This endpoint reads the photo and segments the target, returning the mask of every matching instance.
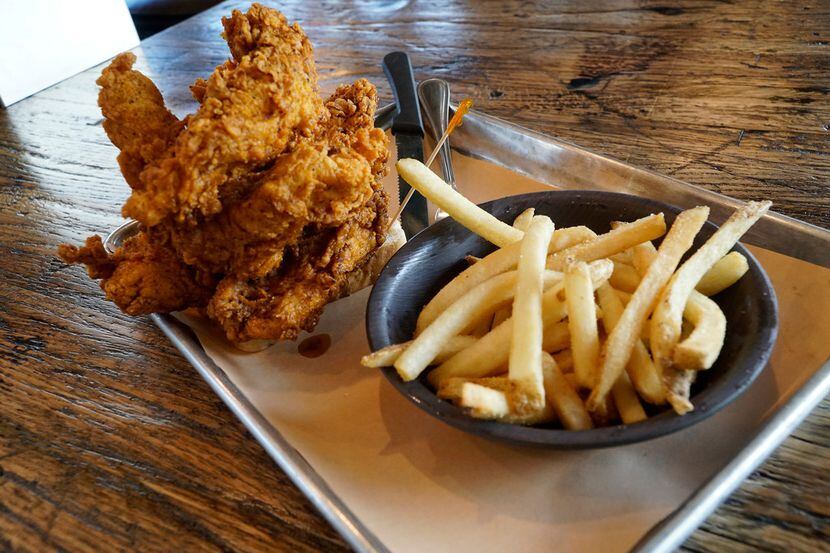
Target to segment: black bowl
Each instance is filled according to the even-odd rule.
[[[692,390],[693,411],[680,417],[668,409],[653,410],[649,419],[640,423],[600,428],[584,431],[568,431],[552,426],[527,427],[474,419],[457,406],[438,398],[426,382],[425,375],[413,382],[403,382],[392,367],[382,371],[395,388],[426,412],[459,429],[481,436],[515,443],[568,448],[606,447],[651,439],[688,427],[709,417],[741,394],[765,367],[774,344],[778,328],[776,296],[768,277],[753,256],[739,243],[734,249],[748,258],[749,271],[739,282],[714,297],[727,318],[727,335],[721,354],[711,369],[701,372]],[[374,286],[367,307],[367,335],[372,350],[411,339],[419,311],[437,291],[466,267],[465,255],[483,256],[494,250],[494,246],[471,232],[452,219],[447,218],[422,231],[401,248],[385,267]],[[670,205],[630,195],[595,191],[549,191],[502,198],[479,206],[508,223],[526,208],[535,207],[536,213],[551,216],[558,228],[584,224],[598,233],[608,232],[611,221],[630,221],[662,211],[669,226],[681,209]],[[717,227],[707,222],[696,238],[692,252],[714,233]]]

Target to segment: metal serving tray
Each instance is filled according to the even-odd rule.
[[[661,175],[637,168],[483,114],[471,112],[453,136],[452,147],[465,155],[489,161],[559,188],[600,189],[642,195],[684,207],[705,204],[712,207],[712,220],[721,221],[741,202]],[[352,548],[361,552],[389,551],[353,513],[303,457],[265,417],[207,354],[191,329],[171,315],[151,315],[152,319],[251,433],[278,465]],[[648,532],[632,550],[640,552],[673,552],[794,429],[830,391],[830,360],[826,362],[772,415],[743,449],[719,472],[687,499],[685,503]],[[772,214],[763,219],[744,237],[743,241],[824,267],[830,267],[830,232],[782,215]],[[105,243],[112,250],[136,227],[129,223],[110,235]],[[391,105],[378,111],[377,125],[386,129],[395,111]]]

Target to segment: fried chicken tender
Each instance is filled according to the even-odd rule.
[[[203,307],[234,343],[254,339],[291,339],[314,327],[325,304],[337,297],[383,242],[388,225],[387,200],[380,183],[388,157],[388,137],[373,126],[378,94],[366,79],[341,87],[325,102],[318,96],[311,47],[298,25],[289,25],[281,14],[254,4],[246,15],[236,11],[223,22],[232,57],[206,80],[198,79],[190,88],[201,107],[181,123],[167,111],[155,85],[131,68],[135,57],[120,55],[99,79],[105,131],[119,148],[122,171],[134,190],[123,211],[141,221],[141,230],[113,254],[107,254],[98,236],[90,237],[84,247],[61,246],[58,253],[66,262],[86,264],[91,278],[99,278],[107,296],[129,315]]]
[[[147,166],[140,174],[141,186],[136,188],[121,212],[126,217],[133,217],[147,226],[157,225],[170,214],[179,222],[189,220],[196,214],[208,216],[221,212],[220,190],[225,184],[239,176],[270,162],[284,151],[290,140],[297,134],[310,134],[325,110],[317,93],[317,78],[310,42],[297,24],[290,25],[282,14],[254,3],[247,15],[235,10],[230,18],[222,18],[226,36],[235,58],[219,66],[206,82],[197,82],[194,93],[201,102],[200,108],[189,119],[186,126],[160,160]]]
[[[209,276],[199,274],[193,269],[180,262],[172,251],[164,245],[150,241],[146,233],[141,232],[130,238],[113,256],[106,253],[99,235],[89,237],[82,248],[66,245],[59,246],[59,256],[68,263],[84,263],[91,278],[101,279],[100,285],[108,300],[113,301],[121,310],[130,315],[177,311],[192,306],[204,306],[212,295],[215,284]]]
[[[134,54],[128,52],[118,55],[104,71],[96,82],[101,87],[98,102],[104,116],[103,126],[112,143],[121,150],[117,159],[124,178],[133,190],[142,188],[140,175],[147,165],[155,161],[165,152],[184,126],[165,106],[162,96],[152,81],[132,67],[136,59]]]
[[[387,198],[380,188],[358,214],[343,225],[321,229],[313,227],[307,228],[302,241],[289,248],[279,269],[265,278],[257,279],[239,279],[232,275],[220,282],[208,306],[208,315],[222,326],[229,340],[236,342],[258,339],[294,340],[301,330],[311,331],[317,323],[325,305],[338,297],[350,274],[362,267],[384,240],[388,221],[386,209]]]
[[[279,265],[285,245],[295,242],[308,224],[330,226],[342,224],[373,195],[379,178],[385,173],[388,154],[388,141],[384,132],[374,128],[374,113],[377,106],[376,90],[367,80],[360,80],[352,85],[339,87],[326,104],[330,116],[319,131],[319,137],[298,144],[293,151],[280,157],[271,168],[256,177],[255,189],[250,195],[204,223],[195,227],[179,224],[163,225],[174,248],[185,262],[210,272],[220,272],[252,277],[263,276]]]

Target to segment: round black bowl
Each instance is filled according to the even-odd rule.
[[[461,430],[485,437],[517,443],[565,448],[607,447],[651,439],[688,427],[712,415],[742,393],[765,367],[778,331],[777,302],[771,283],[760,265],[744,247],[739,244],[734,248],[747,258],[750,270],[738,283],[714,297],[727,318],[727,336],[719,358],[710,370],[701,372],[692,390],[693,411],[680,417],[668,409],[653,409],[648,420],[630,425],[620,425],[583,431],[567,431],[557,427],[527,427],[474,419],[457,406],[438,398],[426,382],[425,375],[413,382],[403,382],[392,367],[382,370],[392,385],[424,411]],[[372,350],[411,339],[419,311],[438,290],[466,267],[465,255],[485,256],[495,247],[448,217],[422,231],[401,248],[385,267],[374,286],[367,307],[367,335]],[[662,211],[669,226],[681,210],[674,206],[630,195],[593,191],[551,191],[507,197],[480,205],[484,209],[507,223],[528,207],[535,207],[536,213],[551,216],[558,228],[584,224],[598,233],[608,232],[611,221],[630,221]],[[696,238],[692,252],[709,238],[718,227],[708,222]]]

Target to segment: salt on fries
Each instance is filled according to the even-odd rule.
[[[708,217],[709,211],[708,207],[698,207],[680,213],[663,241],[654,260],[649,267],[605,343],[597,381],[588,400],[588,408],[592,411],[604,412],[603,406],[607,395],[627,364],[636,343],[640,338],[641,329],[653,307],[659,293],[671,277],[682,256],[691,246],[694,238]]]
[[[460,274],[437,293],[424,308],[418,318],[416,325],[416,335],[433,322],[437,316],[471,288],[487,280],[493,276],[515,268],[518,262],[520,246],[519,241],[497,250],[473,264]],[[554,230],[548,249],[549,254],[596,237],[595,233],[586,227],[580,226]]]
[[[680,338],[683,312],[690,295],[706,272],[733,247],[738,240],[769,208],[771,202],[751,202],[736,211],[675,273],[663,291],[651,319],[650,330],[650,345],[655,361],[664,369],[672,365],[672,353]],[[703,370],[710,368],[701,361]]]
[[[547,253],[547,246],[554,230],[553,222],[546,216],[534,216],[522,240],[518,268],[518,273],[513,304],[512,332],[508,366],[509,379],[514,383],[514,406],[520,414],[542,410],[545,404],[545,392],[543,384],[542,367],[543,320],[542,313],[543,277]],[[590,276],[588,275],[588,285],[590,290]]]
[[[457,221],[499,247],[491,255],[470,260],[470,266],[440,290],[419,313],[414,340],[386,347],[363,357],[362,364],[369,367],[394,366],[403,380],[417,379],[430,365],[434,367],[425,376],[440,398],[457,403],[473,417],[513,424],[558,424],[569,430],[585,430],[619,421],[630,425],[647,419],[647,413],[668,402],[680,414],[694,408],[688,398],[696,372],[709,369],[718,357],[727,332],[725,316],[711,297],[737,282],[748,270],[748,262],[739,252],[728,253],[739,239],[769,208],[769,202],[751,203],[737,211],[716,233],[683,264],[679,265],[709,215],[708,207],[698,207],[681,212],[668,230],[662,212],[633,221],[614,223],[608,233],[597,235],[586,227],[554,228],[554,222],[530,208],[518,215],[511,226],[494,218],[464,198],[418,161],[405,159],[398,162],[398,174]],[[651,241],[663,237],[658,249]]]

